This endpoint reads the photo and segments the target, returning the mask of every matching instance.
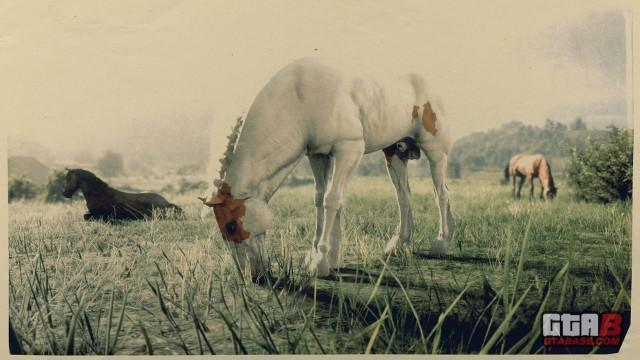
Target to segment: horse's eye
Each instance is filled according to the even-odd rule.
[[[237,229],[237,224],[235,220],[232,220],[225,225],[225,229],[228,234],[234,234]]]

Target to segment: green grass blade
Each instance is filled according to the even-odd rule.
[[[111,351],[114,352],[116,348],[117,343],[122,326],[124,318],[127,300],[128,292],[129,291],[125,290],[122,305],[121,311],[116,329],[115,336],[113,343],[111,347]]]
[[[505,333],[508,329],[509,324],[511,319],[522,303],[533,285],[530,285],[525,291],[521,297],[515,305],[511,309],[505,317],[505,318],[498,328],[487,342],[483,347],[480,352],[480,354],[487,354],[489,350],[491,350],[495,344]]]
[[[72,313],[72,317],[70,327],[67,336],[65,348],[65,355],[73,355],[74,353],[75,334],[76,324],[79,322],[78,318],[83,311],[85,303],[85,294],[81,298],[80,303],[76,311]]]
[[[107,323],[105,346],[105,355],[109,355],[110,353],[111,332],[112,324],[113,308],[114,304],[115,286],[112,289],[110,299],[110,300]]]
[[[562,284],[566,284],[568,275],[569,263],[567,262],[554,276],[548,283],[545,290],[545,294],[543,299],[540,305],[530,332],[530,333],[525,336],[530,338],[527,344],[520,352],[523,353],[530,353],[533,346],[540,333],[540,324],[542,320],[542,316],[546,308],[547,303],[550,297],[552,286],[562,278],[564,279]],[[514,347],[513,347],[515,352],[515,345]]]

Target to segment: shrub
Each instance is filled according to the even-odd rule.
[[[574,149],[568,171],[570,185],[574,187],[578,198],[586,201],[606,203],[618,200],[626,200],[632,198],[633,152],[633,140],[632,131],[611,127],[607,139],[602,141],[589,141],[583,152]]]
[[[47,184],[46,185],[46,193],[45,202],[59,202],[65,199],[62,194],[66,183],[65,177],[67,172],[60,170],[54,169],[49,175]]]
[[[19,177],[11,178],[8,184],[8,201],[10,202],[21,199],[33,199],[38,195],[39,189],[33,182],[24,176]]]

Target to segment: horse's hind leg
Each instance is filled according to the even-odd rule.
[[[441,151],[432,151],[424,150],[429,160],[434,189],[436,204],[438,208],[440,217],[439,222],[439,231],[437,239],[431,243],[431,255],[442,255],[446,254],[449,242],[452,238],[454,229],[454,222],[450,207],[448,191],[445,182],[445,177],[447,165],[447,154]]]
[[[385,249],[385,254],[389,254],[394,252],[401,246],[410,242],[414,224],[410,205],[410,189],[408,179],[408,174],[407,159],[401,159],[397,154],[393,154],[390,158],[387,158],[387,168],[389,176],[396,190],[396,196],[399,212],[400,222],[395,234],[387,243]]]
[[[309,265],[310,271],[320,276],[327,276],[331,268],[337,267],[339,240],[334,237],[338,230],[333,228],[340,225],[338,218],[344,198],[347,182],[355,170],[364,152],[364,142],[361,140],[347,140],[334,145],[333,150],[333,160],[331,177],[328,179],[323,202],[323,223],[321,235],[316,248],[316,251]]]
[[[315,236],[311,250],[307,256],[306,260],[308,264],[315,255],[316,250],[322,234],[322,228],[324,220],[324,199],[327,180],[329,176],[329,171],[331,163],[331,158],[326,155],[309,155],[309,162],[314,177],[315,185],[315,189],[314,202],[316,210],[316,223]]]

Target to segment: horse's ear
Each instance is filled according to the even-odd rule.
[[[210,207],[213,207],[214,205],[221,204],[225,201],[224,200],[222,197],[215,195],[217,196],[211,196],[207,198],[202,197],[198,197],[198,199],[202,201],[204,205],[206,205]]]

